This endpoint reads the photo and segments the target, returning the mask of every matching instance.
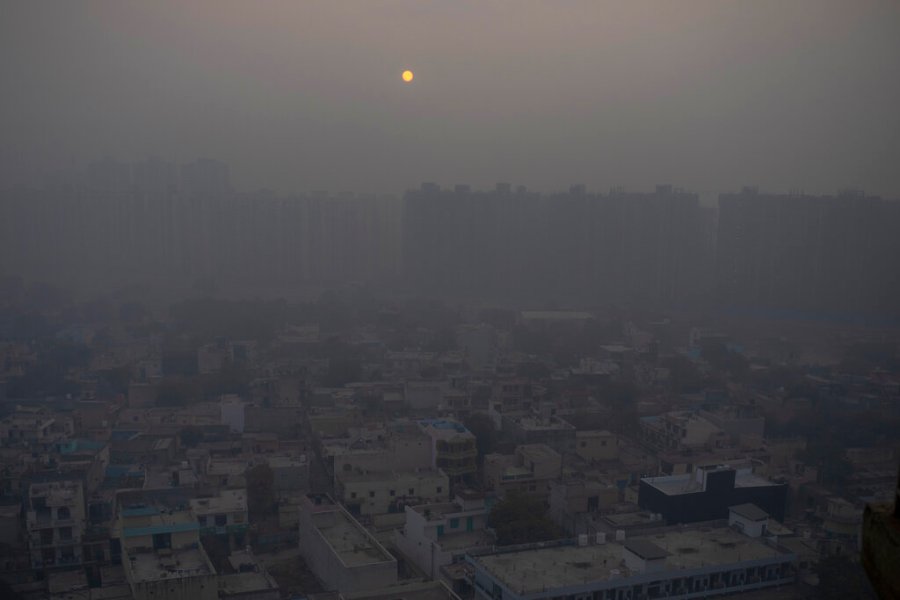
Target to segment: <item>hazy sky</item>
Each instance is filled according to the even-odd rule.
[[[33,173],[36,164],[77,165],[104,155],[130,160],[156,155],[183,162],[202,155],[228,161],[239,188],[398,192],[423,180],[488,186],[503,180],[545,190],[580,182],[604,191],[613,184],[642,189],[665,182],[699,191],[732,189],[750,182],[767,189],[830,192],[852,185],[880,195],[900,197],[900,1],[839,0],[477,1],[456,0],[264,1],[3,1],[0,5],[0,164],[7,177]],[[404,67],[415,71],[416,81],[406,86],[399,77]]]

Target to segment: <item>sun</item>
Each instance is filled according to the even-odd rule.
[[[408,83],[412,82],[414,78],[414,73],[410,70],[404,70],[401,76],[403,81],[407,83]]]

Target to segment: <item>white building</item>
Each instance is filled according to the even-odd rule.
[[[26,526],[32,566],[36,569],[71,566],[82,564],[82,538],[85,527],[85,505],[83,487],[79,481],[58,481],[32,484],[29,488],[28,502],[26,514]]]
[[[440,469],[422,469],[415,471],[392,472],[378,471],[374,472],[354,471],[338,473],[336,479],[335,494],[344,506],[354,514],[363,515],[371,515],[402,511],[404,505],[447,501],[450,496],[450,483],[446,474]]]
[[[728,527],[703,530],[675,528],[652,535],[607,542],[604,534],[579,536],[579,539],[466,557],[467,562],[474,568],[476,598],[482,600],[535,600],[549,598],[572,600],[636,600],[643,598],[689,599],[769,588],[794,583],[796,576],[795,555],[786,549],[762,538],[751,538]]]
[[[495,539],[485,531],[489,512],[482,496],[464,495],[455,497],[455,501],[406,507],[406,521],[403,529],[395,531],[395,544],[399,550],[432,579],[439,578],[441,567],[462,561],[467,551],[493,545]]]
[[[230,394],[221,397],[220,401],[221,423],[228,426],[232,432],[243,433],[245,428],[245,403],[238,395]]]
[[[345,510],[326,495],[308,495],[299,515],[299,548],[306,563],[327,589],[343,593],[358,592],[386,587],[396,584],[398,580],[397,561],[380,543]]]

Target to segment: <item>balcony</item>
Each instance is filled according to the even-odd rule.
[[[74,535],[68,538],[63,539],[56,536],[48,542],[42,542],[39,536],[31,536],[29,540],[29,547],[33,549],[59,547],[64,546],[79,545],[82,541],[81,536]]]

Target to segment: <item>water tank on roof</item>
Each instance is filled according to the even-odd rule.
[[[598,545],[601,545],[606,543],[606,533],[604,532],[598,532],[596,535],[596,542],[594,542]]]
[[[578,537],[578,545],[581,546],[587,546],[588,544],[588,535],[586,534],[580,534]]]

